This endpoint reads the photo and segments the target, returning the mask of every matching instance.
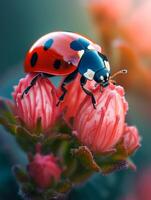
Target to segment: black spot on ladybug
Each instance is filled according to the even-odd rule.
[[[31,62],[30,60],[31,63],[31,66],[34,67],[35,66],[38,59],[38,55],[36,51],[35,54],[34,52],[31,58]]]
[[[55,60],[53,65],[55,69],[59,69],[61,65],[61,60],[57,59]]]
[[[44,49],[45,51],[49,49],[52,45],[53,43],[53,39],[50,39],[46,41],[44,45]]]

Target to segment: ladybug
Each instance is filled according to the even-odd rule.
[[[86,89],[85,85],[88,80],[92,81],[93,80],[100,84],[102,87],[106,87],[109,85],[110,73],[110,67],[109,62],[106,56],[101,53],[101,48],[90,40],[80,34],[68,32],[52,32],[45,35],[35,42],[28,52],[25,59],[24,68],[27,73],[33,72],[37,73],[33,79],[30,84],[24,91],[22,94],[22,99],[25,93],[26,95],[31,87],[35,85],[36,81],[41,77],[62,76],[66,76],[61,86],[62,94],[59,99],[57,106],[63,100],[67,90],[65,86],[76,78],[77,74],[80,73],[81,75],[80,83],[83,90],[87,95],[91,96],[93,106],[95,107],[96,102],[93,93]]]

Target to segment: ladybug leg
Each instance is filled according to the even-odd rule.
[[[92,92],[88,90],[84,87],[87,81],[87,80],[83,75],[80,80],[80,83],[83,90],[87,95],[91,96],[92,102],[94,109],[96,109],[96,105],[95,107],[96,102],[95,98]]]
[[[36,84],[37,80],[41,77],[46,77],[46,75],[42,73],[40,73],[38,74],[34,77],[30,83],[30,84],[23,92],[21,96],[21,99],[23,99],[24,95],[28,93],[31,88]]]
[[[103,89],[101,85],[100,88],[101,93],[103,93]]]
[[[67,89],[65,87],[66,84],[63,82],[61,86],[61,89],[63,93],[62,94],[59,98],[59,100],[57,104],[55,105],[58,106],[59,106],[60,102],[64,100],[65,94],[67,93]]]
[[[67,92],[67,90],[65,86],[71,82],[76,78],[78,71],[79,70],[75,70],[75,71],[67,76],[64,80],[61,86],[61,89],[63,93],[62,94],[59,98],[59,100],[57,104],[55,105],[58,106],[59,106],[60,102],[63,101],[65,96]]]

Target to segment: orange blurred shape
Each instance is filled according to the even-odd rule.
[[[151,11],[151,1],[145,1],[136,7],[133,13],[126,21],[123,25],[122,30],[123,36],[124,34],[125,39],[129,41],[131,45],[133,45],[137,51],[138,51],[142,54],[151,54]]]
[[[134,0],[122,0],[124,1],[116,0],[89,0],[87,6],[88,10],[93,19],[94,25],[99,38],[99,42],[103,47],[103,51],[108,57],[112,66],[112,71],[115,72],[124,68],[128,69],[128,75],[124,76],[120,76],[115,79],[125,87],[130,90],[137,91],[140,95],[144,95],[151,98],[151,92],[150,88],[151,84],[151,71],[149,67],[151,66],[151,57],[150,59],[151,51],[151,28],[150,24],[151,20],[151,16],[150,12],[151,8],[151,1],[147,0],[146,1],[140,0],[139,2]],[[116,39],[120,37],[120,40]],[[117,40],[119,42],[113,42]]]
[[[125,0],[121,2],[120,0],[90,0],[88,4],[87,5],[88,11],[92,18],[93,22],[95,26],[96,31],[99,37],[100,41],[103,45],[103,48],[106,54],[107,53],[109,56],[111,53],[111,41],[116,38],[119,33],[118,32],[119,27],[122,21],[128,16],[133,4],[133,1],[129,0]]]
[[[130,45],[126,43],[121,41],[116,41],[118,42],[114,42],[114,47],[116,52],[113,53],[118,54],[113,58],[115,59],[114,63],[120,67],[117,69],[116,67],[116,70],[121,70],[121,69],[125,68],[128,70],[128,74],[124,76],[120,76],[116,78],[117,82],[124,86],[124,87],[133,91],[139,92],[139,93],[148,96],[146,97],[151,97],[151,89],[150,91],[151,83],[151,72],[150,68],[147,68],[138,55]]]
[[[88,1],[88,8],[91,13],[92,14],[93,14],[95,20],[104,20],[110,22],[117,22],[121,20],[126,16],[127,16],[132,7],[133,3],[133,1],[131,0],[122,0],[124,1],[118,0],[92,0]]]

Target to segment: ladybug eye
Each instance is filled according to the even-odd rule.
[[[104,78],[103,75],[102,77],[101,75],[100,78],[103,82]]]
[[[110,71],[110,65],[108,61],[104,61],[104,63],[108,71]]]

